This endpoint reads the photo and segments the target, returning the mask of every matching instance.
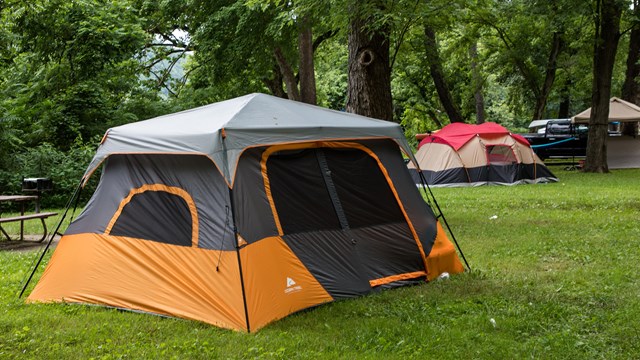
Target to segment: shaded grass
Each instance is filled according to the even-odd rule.
[[[40,219],[30,219],[23,222],[24,230],[24,234],[38,235],[42,235],[43,231],[42,223]],[[59,222],[63,215],[64,209],[46,209],[41,212],[57,212],[57,216],[48,217],[45,221],[49,233],[55,230]],[[20,230],[20,222],[12,222],[8,223],[3,223],[2,227],[11,237],[14,240],[19,238]],[[71,215],[70,211],[62,224],[59,232],[64,232],[70,221]],[[2,213],[2,217],[10,217],[19,216],[20,212],[8,212]],[[6,240],[5,236],[1,236],[0,241]],[[34,212],[33,211],[24,213],[28,215]]]
[[[474,358],[487,359],[514,358],[574,359],[597,358],[635,358],[640,352],[640,284],[638,280],[640,199],[640,170],[619,170],[606,175],[586,174],[552,168],[562,182],[556,184],[433,190],[474,271],[444,281],[385,291],[361,298],[332,303],[289,316],[253,334],[230,332],[200,323],[88,306],[52,304],[26,305],[15,296],[36,252],[0,252],[0,358],[181,358],[282,359],[351,358],[374,359]]]

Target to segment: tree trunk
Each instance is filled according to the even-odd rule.
[[[316,88],[314,66],[312,31],[308,17],[304,16],[300,18],[300,27],[298,41],[298,45],[300,61],[299,73],[300,93],[300,98],[302,102],[316,105],[317,101],[316,94]]]
[[[482,77],[478,68],[478,63],[477,42],[474,42],[470,48],[469,53],[470,53],[472,74],[472,81],[474,90],[474,94],[476,114],[476,124],[480,124],[484,123],[486,118],[485,111],[484,98],[482,92],[483,85],[483,81]]]
[[[430,117],[432,121],[436,124],[437,128],[440,129],[443,127],[442,123],[441,123],[436,114],[432,109],[427,109],[427,113]]]
[[[620,35],[619,29],[622,10],[622,5],[616,0],[597,0],[596,27],[594,47],[594,57],[591,116],[589,122],[589,127],[587,147],[587,154],[584,172],[608,173],[607,154],[608,121],[609,109],[609,103],[611,92],[611,84],[613,68],[618,43]]]
[[[286,84],[288,97],[291,100],[300,101],[300,93],[298,88],[296,79],[292,69],[290,65],[287,61],[280,47],[276,47],[274,50],[274,55],[278,64],[285,83]]]
[[[571,79],[567,79],[563,85],[560,91],[560,102],[557,117],[561,119],[565,119],[570,117],[570,104],[571,106],[570,88],[572,83]]]
[[[425,38],[426,58],[429,65],[430,73],[435,85],[440,101],[444,108],[449,118],[451,123],[458,122],[465,122],[451,95],[450,89],[446,81],[442,68],[435,32],[431,26],[425,23],[424,28]]]
[[[286,93],[282,86],[283,82],[283,77],[279,67],[276,63],[274,63],[273,78],[263,78],[263,82],[267,87],[271,93],[275,96],[282,98],[288,98]]]
[[[640,106],[640,65],[638,62],[640,59],[640,23],[636,19],[630,35],[628,54],[626,65],[625,79],[622,90],[622,99]],[[622,123],[622,133],[625,135],[638,136],[638,122]],[[637,19],[640,14],[640,8],[637,0],[634,0],[634,15]]]
[[[389,60],[389,26],[374,29],[366,25],[376,22],[368,16],[364,17],[358,7],[363,3],[355,1],[353,16],[350,22],[348,41],[348,91],[346,107],[346,111],[374,118],[392,121],[393,117],[390,79],[391,75]]]
[[[533,120],[542,119],[544,116],[549,94],[551,91],[555,78],[557,66],[557,59],[564,46],[563,35],[561,32],[554,32],[551,49],[548,60],[545,74],[545,78],[536,100],[536,104],[534,109]]]

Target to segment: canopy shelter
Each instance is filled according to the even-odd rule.
[[[640,107],[634,104],[616,97],[612,97],[610,100],[609,111],[609,122],[636,122],[640,121]],[[591,115],[591,107],[572,117],[572,122],[579,123],[588,123]]]
[[[399,124],[331,110],[261,94],[250,95],[108,130],[85,175],[85,181],[101,163],[103,169],[99,185],[83,211],[67,228],[37,285],[27,299],[31,302],[63,302],[92,304],[201,321],[229,329],[253,331],[294,312],[331,301],[363,295],[381,289],[433,280],[444,272],[457,273],[464,270],[455,250],[433,209],[422,199],[403,161],[402,150],[412,157]]]
[[[609,169],[636,168],[640,168],[640,139],[637,134],[638,129],[636,126],[634,132],[636,135],[616,132],[610,132],[607,138],[607,163]],[[640,107],[634,104],[616,97],[611,97],[608,120],[610,124],[610,128],[616,125],[610,123],[625,123],[640,122]],[[572,121],[576,123],[588,123],[591,115],[591,108],[590,108],[572,117]]]

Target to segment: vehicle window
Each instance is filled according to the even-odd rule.
[[[568,124],[551,124],[548,126],[548,130],[547,130],[549,134],[570,134],[571,132],[570,125]]]

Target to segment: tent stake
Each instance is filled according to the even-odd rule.
[[[75,207],[78,203],[78,201],[82,187],[82,182],[81,180],[74,193],[69,200],[65,208],[65,210],[57,225],[55,230],[51,233],[47,244],[39,257],[36,261],[32,262],[33,269],[25,282],[23,278],[24,284],[18,297],[21,298],[34,275],[42,261],[46,253],[50,247],[55,237],[59,232],[59,230],[71,206],[72,202],[76,199]],[[36,262],[34,266],[33,264],[34,262]]]

